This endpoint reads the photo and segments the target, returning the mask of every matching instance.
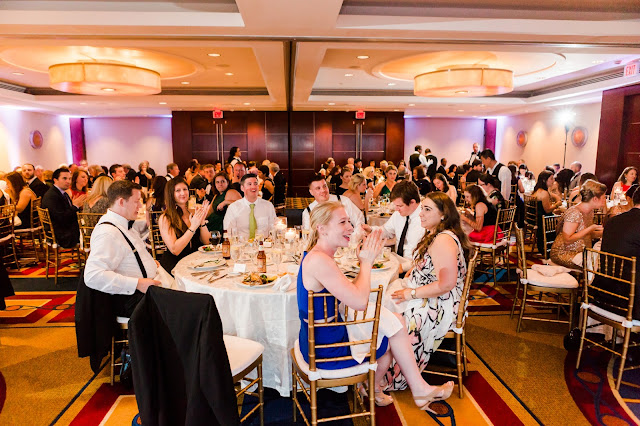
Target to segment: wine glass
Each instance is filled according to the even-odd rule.
[[[280,266],[282,262],[283,258],[283,253],[282,246],[279,244],[274,245],[274,246],[271,251],[271,256],[274,263],[276,267],[276,274],[278,274],[280,269]]]
[[[213,248],[217,248],[221,241],[221,235],[220,231],[214,230],[215,231],[211,231],[210,243],[215,247]]]

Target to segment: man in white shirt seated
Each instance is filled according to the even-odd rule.
[[[311,203],[308,207],[304,209],[302,216],[302,223],[303,229],[310,229],[310,213],[318,204],[330,201],[338,201],[342,203],[345,208],[347,214],[354,229],[358,230],[360,225],[364,223],[364,216],[361,210],[350,200],[346,197],[337,195],[330,194],[326,181],[321,174],[316,174],[309,183],[309,192],[314,197],[315,201]]]
[[[395,209],[395,211],[386,223],[381,227],[383,231],[383,237],[389,239],[396,238],[396,253],[405,260],[400,265],[399,273],[403,274],[409,270],[412,264],[413,258],[413,253],[418,244],[424,236],[425,230],[421,225],[420,214],[421,210],[420,203],[420,196],[418,188],[412,181],[401,181],[396,184],[390,194],[390,199]],[[371,227],[368,225],[363,225],[363,229],[367,234],[377,227]]]
[[[156,279],[157,263],[148,252],[138,231],[130,226],[137,217],[141,204],[141,186],[125,179],[112,183],[107,192],[109,207],[107,213],[100,218],[91,235],[91,250],[84,271],[84,278],[86,286],[105,293],[115,295],[113,301],[115,314],[119,316],[130,317],[137,304],[150,285],[161,285]],[[131,248],[129,241],[136,251]]]
[[[272,203],[268,201],[258,197],[259,188],[257,175],[249,173],[244,175],[241,180],[241,187],[244,194],[244,198],[240,199],[229,206],[225,215],[223,225],[224,230],[236,229],[239,236],[241,236],[251,239],[255,238],[256,233],[266,237],[274,224],[276,219],[275,209]]]

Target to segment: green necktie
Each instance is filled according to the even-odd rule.
[[[250,239],[254,239],[256,234],[257,224],[254,213],[255,204],[250,204],[249,228],[249,237]]]

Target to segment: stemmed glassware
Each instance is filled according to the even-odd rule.
[[[215,231],[211,231],[211,235],[210,242],[216,249],[218,246],[221,242],[221,235],[220,231],[214,230]]]
[[[280,243],[276,243],[272,248],[271,252],[271,256],[276,267],[276,274],[278,274],[280,270],[280,266],[282,262],[283,258],[283,253],[282,246]]]

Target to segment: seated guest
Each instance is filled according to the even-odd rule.
[[[166,166],[167,172],[166,176],[165,174],[165,179],[168,181],[172,180],[173,178],[178,177],[180,172],[179,167],[176,163],[170,163]]]
[[[197,207],[194,213],[190,213],[187,207],[189,196],[189,189],[183,178],[179,177],[167,182],[165,190],[166,209],[159,219],[159,229],[163,240],[167,248],[160,260],[160,265],[170,274],[178,261],[197,250],[202,244],[209,244],[211,233],[207,228],[205,222],[210,203],[206,199],[203,204]]]
[[[90,193],[87,197],[83,207],[83,213],[98,213],[105,214],[109,206],[107,193],[109,188],[113,181],[108,176],[101,176],[96,179]]]
[[[189,184],[189,188],[192,189],[200,188],[204,187],[205,191],[206,197],[211,201],[213,197],[212,189],[213,185],[214,174],[214,166],[211,164],[206,164],[202,166],[198,165],[198,173],[193,176]]]
[[[88,177],[88,173],[81,169],[77,169],[72,175],[71,188],[66,192],[70,195],[72,199],[76,198],[82,195],[86,195],[88,191],[88,183],[89,179]]]
[[[372,190],[368,190],[365,176],[359,173],[355,173],[351,178],[349,184],[349,189],[341,196],[348,198],[359,209],[365,214],[365,222],[366,220],[366,209],[372,197]],[[365,194],[364,201],[361,194]]]
[[[367,184],[367,187],[373,190],[375,186],[376,179],[375,172],[376,171],[375,167],[369,166],[370,167],[366,167],[363,171],[363,175],[365,176]]]
[[[228,206],[243,197],[236,191],[229,188],[230,179],[227,174],[223,172],[220,172],[215,175],[214,180],[213,201],[212,199],[207,226],[210,231],[216,231],[223,232],[223,222]]]
[[[109,169],[109,173],[113,180],[116,181],[122,180],[126,178],[126,174],[123,166],[119,164],[112,164]]]
[[[396,238],[396,252],[400,257],[404,257],[407,261],[400,265],[399,273],[405,273],[411,266],[411,262],[414,251],[424,234],[424,229],[421,225],[420,214],[420,195],[417,186],[412,182],[408,181],[404,181],[396,184],[390,195],[390,199],[396,210],[389,219],[381,228],[383,232],[383,237],[389,239]],[[361,226],[365,232],[369,233],[374,229],[378,229],[378,227],[371,227],[368,225]]]
[[[313,177],[309,183],[309,192],[314,197],[314,201],[309,206],[303,210],[302,217],[302,225],[303,229],[310,229],[310,215],[314,208],[320,204],[330,201],[338,201],[342,203],[348,215],[354,229],[358,230],[360,225],[364,223],[364,216],[362,211],[347,197],[330,194],[327,184],[324,178],[321,174],[318,174]]]
[[[258,197],[258,180],[256,175],[252,174],[245,174],[242,178],[241,182],[245,197],[235,202],[228,208],[223,220],[224,230],[235,229],[239,235],[252,240],[257,234],[267,237],[276,220],[276,214],[273,204]]]
[[[201,168],[200,164],[197,159],[192,159],[188,168],[185,173],[185,180],[188,185],[190,185],[193,178],[199,174]]]
[[[82,195],[72,200],[65,191],[69,189],[71,184],[71,175],[68,169],[59,168],[54,171],[52,176],[54,184],[45,194],[42,200],[42,208],[48,209],[57,242],[62,248],[72,248],[79,244],[80,233],[77,218],[77,212],[84,203],[86,199],[86,195]]]
[[[137,230],[128,226],[128,222],[136,219],[141,203],[141,186],[127,180],[122,180],[113,183],[108,190],[109,210],[99,220],[91,235],[91,249],[84,271],[84,280],[88,288],[115,295],[112,299],[115,315],[129,317],[150,286],[162,284],[155,280],[157,269],[156,263],[147,250]],[[125,238],[136,248],[136,255]],[[138,261],[137,255],[142,263],[143,271]]]
[[[443,176],[447,176],[447,171],[446,167],[448,162],[447,163],[447,159],[443,157],[440,161],[440,166],[437,168],[436,173],[442,174]]]
[[[443,192],[449,196],[454,203],[456,203],[457,197],[457,192],[456,188],[449,184],[447,179],[444,175],[440,173],[436,173],[433,179],[433,186],[435,191],[439,191]]]
[[[286,192],[285,194],[287,180],[277,163],[271,162],[269,165],[269,169],[271,174],[273,178],[274,186],[274,197],[273,202],[275,205],[284,204],[286,199]]]
[[[330,169],[328,169],[327,174],[327,182],[333,184],[337,188],[342,183],[341,176],[341,172],[342,170],[340,166],[335,166]]]
[[[405,288],[393,291],[392,298],[400,302],[405,302],[403,315],[418,368],[422,372],[428,363],[432,354],[438,349],[446,334],[456,326],[458,310],[467,308],[459,305],[467,270],[466,266],[471,245],[461,228],[459,215],[454,203],[442,192],[434,192],[427,195],[422,204],[419,217],[423,232],[415,251],[411,254],[414,258],[414,267],[408,280],[402,283]],[[387,385],[384,390],[400,390],[406,388],[406,378],[392,364],[386,375]]]
[[[131,165],[127,164],[123,164],[122,166],[125,174],[125,179],[130,180],[130,181],[135,183],[139,183],[139,179],[137,175],[137,172],[133,169],[132,169]]]
[[[536,200],[537,205],[536,236],[537,247],[540,254],[547,254],[547,249],[544,245],[543,227],[542,224],[544,216],[552,215],[556,209],[562,205],[562,200],[556,194],[551,192],[550,188],[554,185],[555,181],[554,173],[548,170],[543,170],[538,176],[537,182],[534,188],[533,196]]]
[[[571,204],[575,204],[581,201],[580,195],[580,191],[581,187],[586,181],[590,179],[596,181],[598,181],[597,177],[592,173],[585,173],[580,175],[577,180],[578,182],[576,187],[572,189],[568,196],[568,202]]]
[[[44,170],[42,173],[42,178],[43,182],[47,185],[48,188],[50,188],[54,185],[53,180],[53,171],[49,170]]]
[[[580,192],[582,201],[578,204],[567,209],[559,220],[557,228],[558,232],[551,248],[550,257],[553,263],[570,268],[581,268],[573,261],[577,254],[581,254],[585,247],[592,248],[592,239],[601,237],[603,229],[602,225],[593,224],[593,211],[604,207],[606,200],[606,185],[589,180],[582,185]]]
[[[475,159],[471,165],[471,170],[467,174],[465,181],[467,185],[472,184],[477,184],[479,176],[483,173],[483,165],[481,159]]]
[[[25,163],[22,167],[22,176],[29,187],[36,195],[36,197],[42,197],[46,192],[49,188],[45,183],[35,176],[35,170],[33,165],[29,163]]]
[[[307,322],[308,318],[308,291],[328,293],[333,296],[326,300],[326,306],[330,306],[327,316],[340,315],[334,311],[334,298],[352,309],[361,310],[367,307],[371,286],[371,268],[383,245],[380,230],[374,231],[366,238],[358,255],[360,263],[360,270],[356,278],[352,281],[345,276],[335,262],[334,255],[338,247],[346,247],[353,233],[349,217],[342,204],[335,202],[327,202],[315,209],[311,215],[311,227],[310,244],[300,264],[297,287],[298,310],[301,323],[299,338],[300,351],[304,359],[309,363],[309,339]],[[430,410],[429,406],[433,401],[449,398],[453,389],[453,382],[449,382],[440,387],[431,386],[424,381],[416,364],[406,330],[402,323],[385,308],[381,308],[379,331],[383,338],[377,350],[377,367],[375,375],[375,389],[369,391],[374,394],[376,405],[388,405],[394,402],[390,396],[383,394],[379,388],[383,381],[389,367],[394,360],[410,388],[417,406],[424,410]],[[316,328],[315,339],[318,344],[327,344],[349,342],[349,337],[345,326]],[[316,357],[348,357],[351,353],[349,346],[316,349]],[[322,369],[340,369],[358,365],[358,361],[351,358],[343,360],[322,363]],[[317,319],[325,318],[321,300],[314,300]]]
[[[190,185],[190,189],[196,190],[195,191],[196,204],[202,204],[207,197],[206,191],[209,186],[209,184],[205,181],[201,180],[195,183],[195,185]]]
[[[260,190],[262,193],[262,198],[268,201],[272,201],[275,191],[275,187],[273,179],[271,179],[269,167],[265,165],[262,165],[257,168],[258,170],[258,177],[261,182]]]
[[[19,229],[31,227],[31,202],[37,198],[36,195],[25,182],[21,174],[16,172],[12,172],[6,175],[7,191],[12,202],[15,206],[16,215],[20,218],[21,224],[15,228]]]
[[[555,179],[558,185],[558,192],[561,194],[565,194],[565,192],[569,190],[569,186],[572,179],[575,173],[570,169],[565,169],[560,170],[556,175]]]
[[[396,184],[397,172],[396,166],[390,166],[386,166],[384,173],[385,177],[385,180],[381,182],[376,186],[374,190],[373,197],[376,198],[390,194]]]
[[[246,173],[246,167],[243,162],[237,161],[232,167],[233,173],[231,176],[231,181],[230,188],[235,190],[243,196],[244,196],[242,188],[242,179]]]
[[[634,184],[625,192],[624,196],[626,203],[622,202],[622,201],[614,206],[607,210],[606,215],[604,222],[605,226],[609,219],[613,217],[628,211],[632,209],[633,205],[632,200],[634,196],[636,191],[640,188],[640,184]]]
[[[487,200],[497,209],[504,209],[508,207],[507,203],[499,189],[501,184],[499,180],[495,177],[484,172],[478,179],[478,184],[485,192]]]
[[[635,296],[632,319],[640,319],[640,278],[640,191],[636,190],[633,194],[631,201],[634,207],[628,211],[611,218],[606,223],[602,237],[602,243],[601,250],[613,254],[628,257],[636,257],[636,269]],[[629,287],[618,282],[609,281],[603,277],[597,276],[594,280],[600,280],[599,284],[608,291],[628,297],[629,293]],[[620,307],[626,312],[627,302],[613,296],[601,295],[607,302]],[[629,279],[629,271],[624,271],[624,278]],[[619,311],[617,313],[624,316],[625,314]]]
[[[635,166],[631,166],[625,168],[612,188],[611,194],[614,195],[618,193],[625,193],[634,183],[638,183],[638,170]]]
[[[164,211],[166,207],[165,198],[165,189],[167,182],[165,177],[156,176],[152,182],[151,188],[150,195],[147,200],[147,211],[153,211],[155,212]]]
[[[479,186],[474,184],[466,187],[464,194],[466,202],[470,207],[460,219],[470,225],[473,230],[469,235],[469,241],[479,243],[489,243],[493,242],[493,237],[497,219],[497,209],[487,200],[483,191]]]
[[[145,160],[139,164],[139,171],[137,175],[140,185],[144,188],[150,188],[154,177],[155,177],[155,171],[149,167],[149,162]]]
[[[216,160],[213,162],[214,168],[214,174],[216,174],[222,171],[222,166],[223,166],[220,160]]]
[[[414,183],[418,186],[419,190],[421,196],[425,196],[427,194],[432,191],[432,185],[426,174],[425,170],[426,170],[424,166],[420,165],[413,169],[413,179]]]
[[[341,180],[341,184],[336,187],[335,194],[338,195],[342,195],[349,190],[349,185],[353,175],[353,172],[350,167],[345,166],[342,170],[340,176]]]

